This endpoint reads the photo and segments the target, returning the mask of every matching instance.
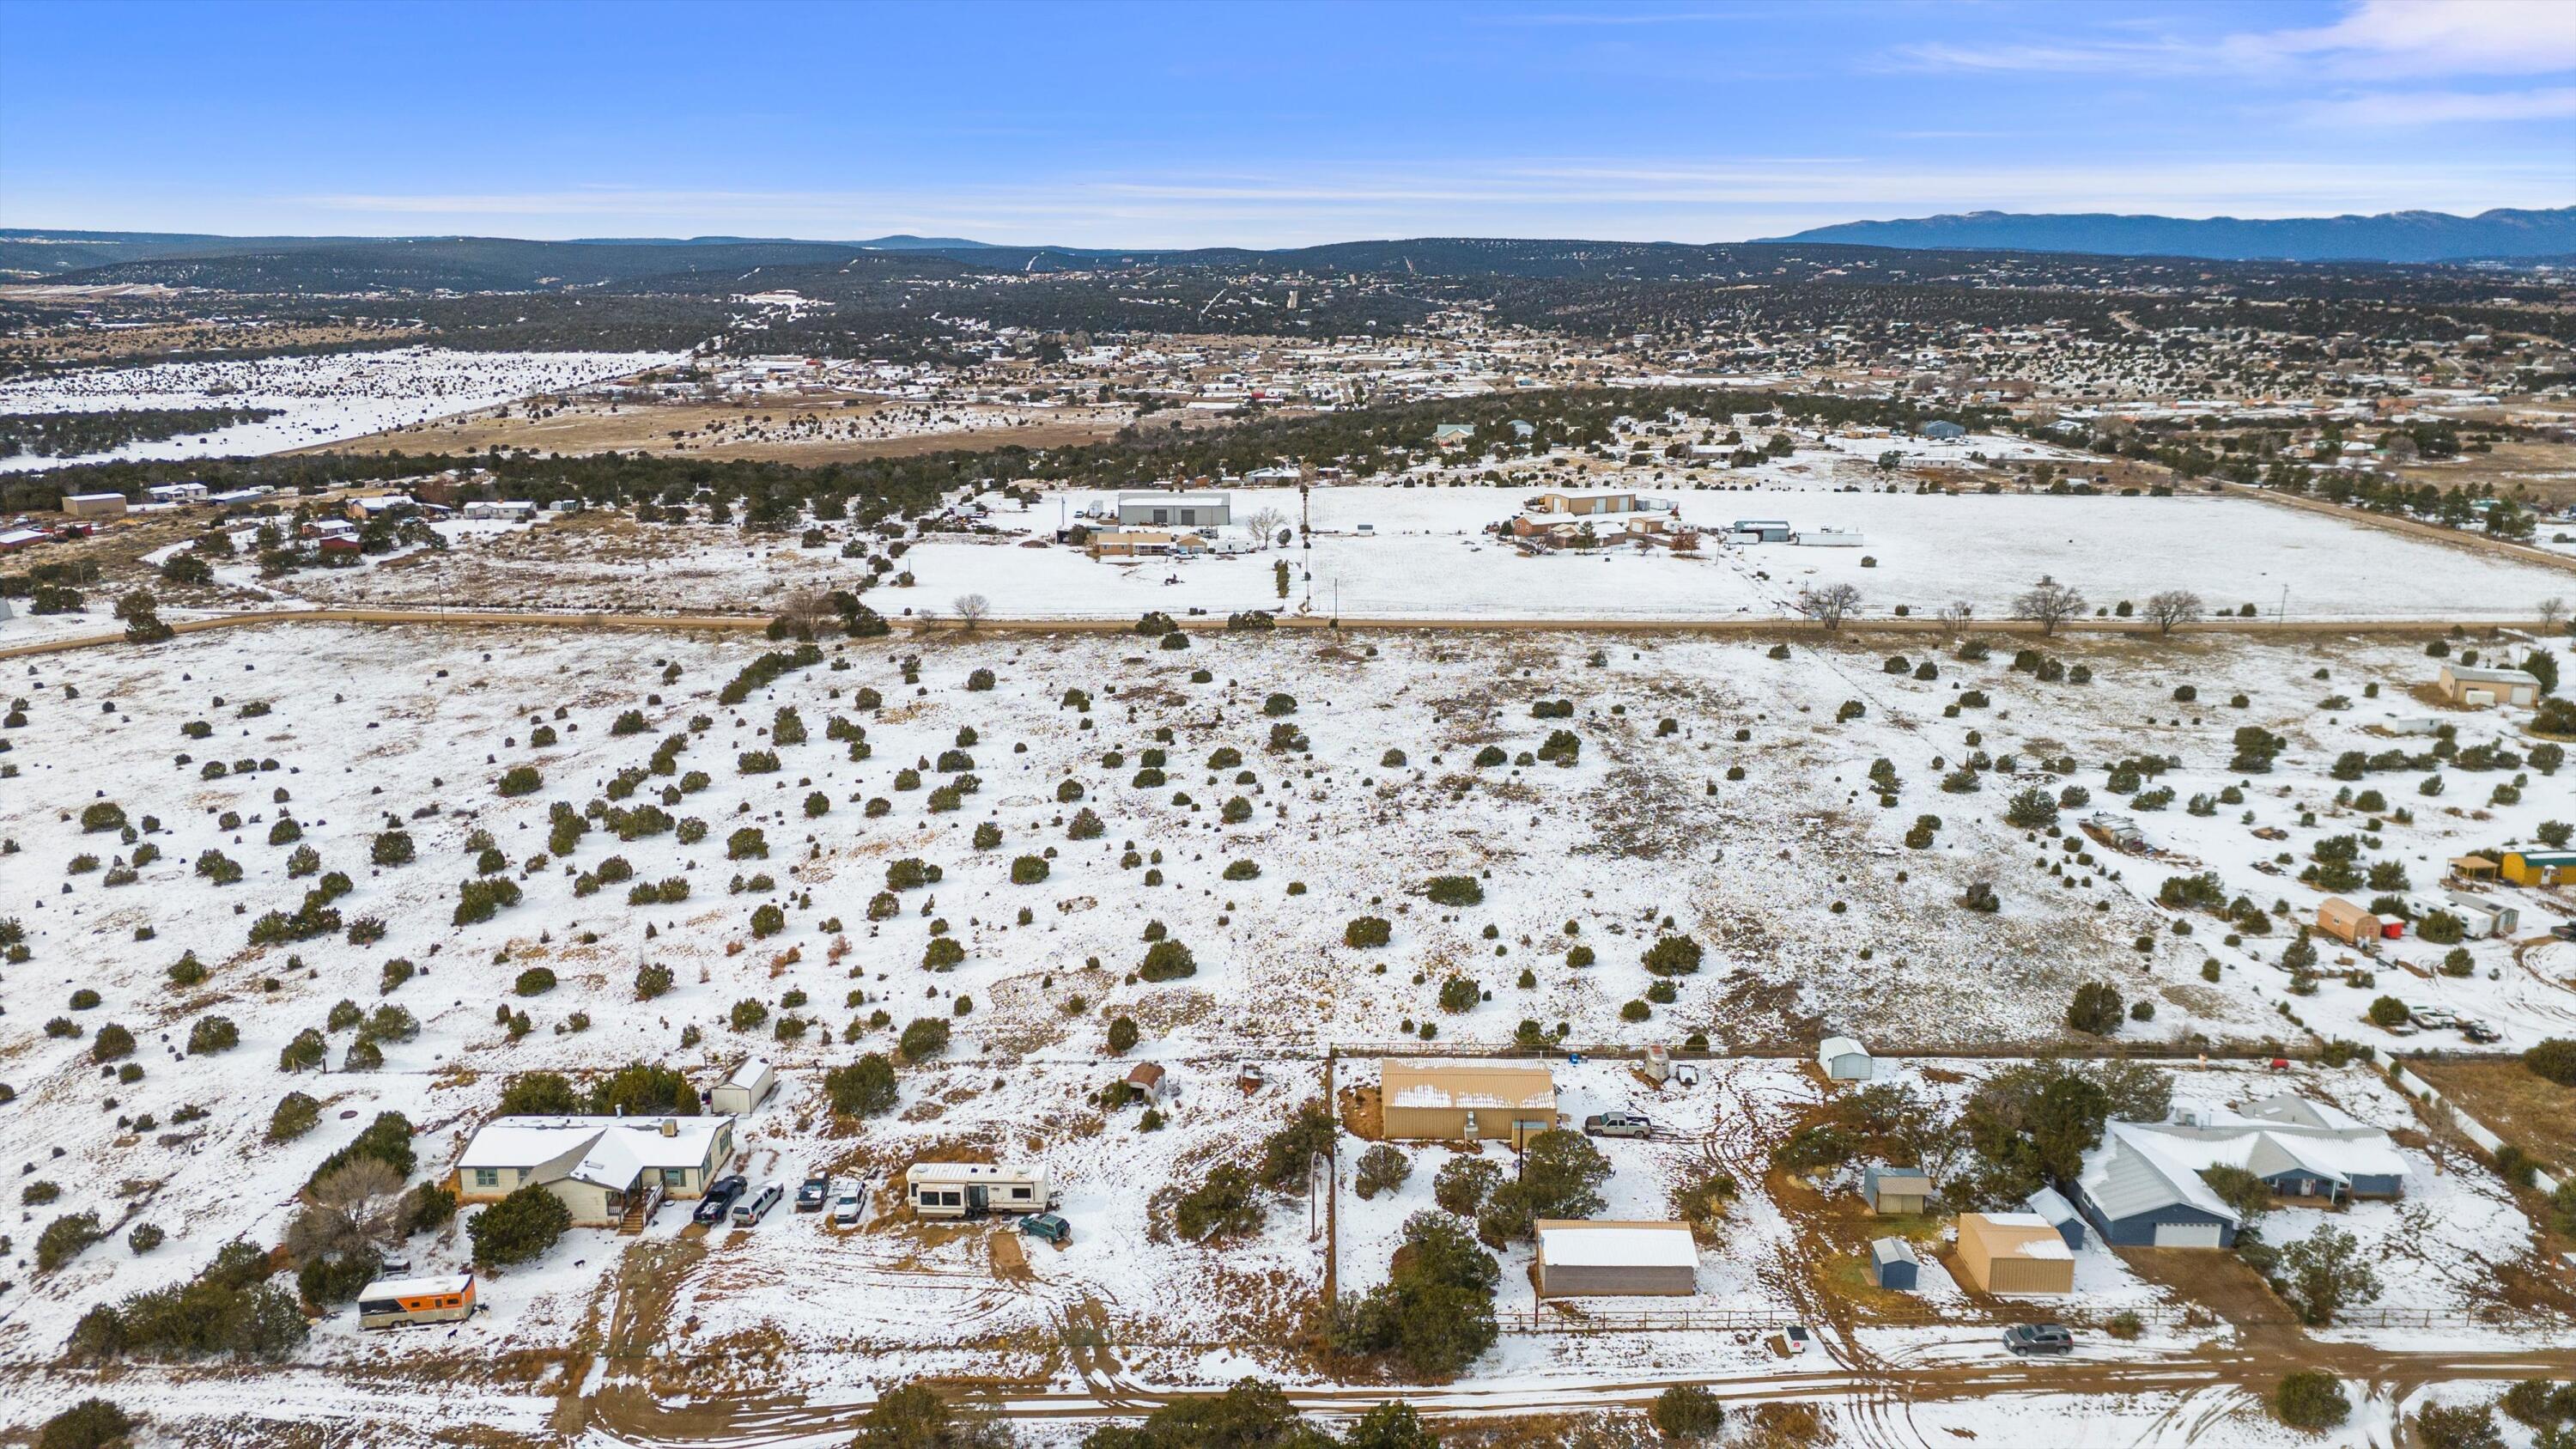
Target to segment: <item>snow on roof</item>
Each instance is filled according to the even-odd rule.
[[[608,1173],[627,1160],[637,1168],[695,1166],[704,1162],[715,1137],[734,1122],[731,1116],[569,1116],[507,1116],[496,1118],[477,1131],[458,1159],[458,1168],[531,1168],[580,1152],[580,1167],[574,1173],[586,1180],[598,1180],[586,1168]],[[618,1156],[602,1151],[600,1143],[605,1138],[616,1138]],[[623,1187],[636,1175],[630,1170],[612,1186]],[[661,1130],[667,1122],[673,1129],[669,1136]]]
[[[719,1086],[749,1087],[755,1085],[771,1074],[771,1068],[764,1059],[755,1056],[748,1058],[735,1068]]]
[[[368,1283],[358,1296],[363,1300],[453,1295],[460,1295],[472,1289],[473,1279],[470,1273],[382,1279]]]
[[[1381,1062],[1382,1106],[1396,1108],[1554,1109],[1555,1097],[1552,1075],[1544,1064],[1433,1062],[1387,1059]]]
[[[1697,1267],[1698,1251],[1686,1224],[1674,1222],[1543,1220],[1537,1224],[1540,1257],[1551,1267]]]
[[[2193,1166],[2184,1160],[2166,1160],[2158,1150],[2165,1140],[2158,1134],[2135,1123],[2109,1122],[2105,1146],[2087,1158],[2078,1181],[2083,1192],[2108,1218],[2126,1218],[2172,1205],[2185,1205],[2213,1214],[2232,1225],[2241,1223],[2239,1215],[2199,1178]]]
[[[2065,1197],[2052,1188],[2043,1186],[2024,1200],[2032,1215],[2052,1224],[2060,1224],[2078,1217],[2077,1211]]]
[[[1961,1222],[1963,1232],[1975,1232],[1986,1244],[1990,1255],[2036,1260],[2068,1260],[2073,1256],[2053,1225],[2036,1213],[1963,1214]]]
[[[2446,668],[2454,680],[2470,682],[2486,682],[2537,685],[2536,677],[2521,669],[2501,669],[2452,665]]]
[[[1847,1036],[1833,1036],[1824,1039],[1819,1045],[1818,1056],[1820,1060],[1838,1056],[1855,1054],[1867,1056],[1867,1049],[1857,1040]]]

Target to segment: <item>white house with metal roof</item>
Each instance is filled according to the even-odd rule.
[[[504,1116],[478,1130],[457,1161],[453,1182],[461,1205],[495,1201],[528,1184],[542,1185],[565,1202],[576,1226],[622,1226],[664,1198],[697,1198],[719,1174],[733,1152],[735,1119],[726,1115],[705,1116]]]

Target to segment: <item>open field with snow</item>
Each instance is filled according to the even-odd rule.
[[[1816,492],[1668,493],[1685,521],[1709,528],[1757,516],[1861,531],[1862,548],[1708,545],[1696,556],[1629,550],[1527,557],[1482,531],[1517,511],[1523,491],[1477,487],[1315,489],[1312,545],[1229,557],[1097,559],[1051,540],[1061,513],[1093,501],[1090,494],[1049,495],[1028,508],[991,493],[993,534],[928,533],[900,557],[916,585],[869,595],[883,613],[948,612],[957,595],[982,593],[999,619],[1125,619],[1147,612],[1278,610],[1365,621],[1639,623],[1795,618],[1799,591],[1847,582],[1861,591],[1857,618],[1928,617],[1956,599],[1995,619],[2044,574],[2072,583],[2102,612],[2175,587],[2199,593],[2213,612],[2253,603],[2264,620],[2479,620],[2532,618],[2543,599],[2576,591],[2576,576],[2236,497],[2104,498]],[[777,609],[793,592],[846,587],[864,575],[863,561],[839,556],[840,525],[824,526],[825,547],[705,525],[642,525],[605,510],[466,540],[445,555],[411,555],[270,583],[281,594],[334,605],[698,612]],[[1236,519],[1268,507],[1298,517],[1294,490],[1236,490]],[[1287,598],[1280,597],[1273,566],[1284,558],[1292,569]],[[250,580],[246,562],[225,576]]]
[[[2522,712],[2438,712],[2407,697],[2434,661],[2384,641],[2064,639],[2046,651],[2089,684],[1915,647],[1897,674],[1880,648],[1553,633],[1205,634],[1171,650],[1141,636],[913,634],[839,641],[727,705],[718,692],[769,645],[755,639],[311,625],[246,629],[28,660],[4,692],[25,718],[0,732],[0,914],[21,922],[29,957],[0,973],[0,1112],[61,1196],[29,1219],[93,1210],[111,1236],[49,1274],[17,1266],[0,1298],[0,1359],[44,1362],[90,1305],[188,1277],[231,1239],[277,1240],[313,1167],[380,1110],[407,1115],[424,1174],[443,1173],[514,1074],[665,1061],[704,1086],[754,1051],[779,1063],[787,1090],[744,1125],[736,1167],[760,1183],[827,1167],[875,1180],[925,1156],[1039,1157],[1056,1177],[1077,1242],[1009,1263],[986,1230],[917,1225],[885,1210],[848,1235],[782,1210],[758,1230],[698,1235],[673,1207],[635,1248],[594,1229],[485,1284],[492,1311],[435,1345],[481,1359],[595,1346],[617,1321],[682,1355],[753,1355],[725,1372],[744,1389],[825,1391],[937,1372],[1052,1387],[1295,1376],[1325,1266],[1301,1200],[1270,1195],[1264,1227],[1218,1251],[1172,1239],[1160,1193],[1246,1155],[1320,1087],[1324,1043],[1502,1044],[1527,1029],[1577,1045],[1804,1049],[1825,1029],[1910,1051],[2060,1048],[2072,988],[2100,980],[2153,1011],[2118,1037],[2176,1048],[2379,1036],[2361,1013],[2391,991],[2497,1024],[2508,1052],[2576,1026],[2576,964],[2562,948],[2473,941],[2465,977],[2412,936],[2292,994],[2280,946],[2325,894],[2291,879],[2322,839],[2354,834],[2426,892],[2450,856],[2522,840],[2569,811],[2562,779],[2524,766],[2384,770],[2347,785],[2326,772],[2342,751],[2430,747],[2389,727],[2436,716],[2469,748],[2534,749]],[[1833,1199],[1763,1181],[1766,1147],[1822,1094],[1802,1065],[1741,1060],[1667,1100],[1608,1061],[1565,1070],[1565,1111],[1635,1105],[1729,1154],[1744,1191],[1699,1280],[1709,1304],[1803,1319],[1827,1289],[1789,1257]],[[2330,1215],[2372,1242],[2393,1302],[2468,1312],[2492,1268],[2531,1251],[2531,1221],[2483,1168],[2425,1146],[2417,1196]],[[1775,1371],[1756,1335],[1688,1333],[1631,1340],[1506,1336],[1489,1360],[1495,1382]],[[824,1109],[819,1078],[920,1018],[951,1025],[947,1051],[904,1071],[898,1109],[854,1123]],[[1368,1287],[1448,1149],[1423,1147],[1405,1188],[1364,1205],[1346,1187],[1359,1142],[1342,1138],[1341,1285]],[[2015,791],[2077,787],[2143,823],[2157,857],[2004,824]],[[2078,1265],[2089,1306],[2158,1314],[2134,1355],[2201,1342],[2168,1293],[2097,1249]],[[1177,1085],[1158,1129],[1094,1096],[1125,1069],[1103,1042],[1118,1015]],[[296,849],[348,879],[334,927],[266,946],[247,932],[316,884]],[[1666,1143],[1610,1143],[1613,1211],[1659,1216],[1673,1159]],[[422,1338],[359,1337],[344,1312],[321,1322],[297,1362],[393,1372]],[[346,1070],[338,1003],[402,1006],[420,1026],[373,1070]],[[1868,1326],[1855,1339],[1879,1362],[1991,1351],[1986,1327]],[[2254,902],[2262,933],[2154,903],[2165,878],[2207,869]],[[2299,1085],[2392,1128],[2412,1110],[2367,1073],[2299,1071]],[[2171,808],[2120,805],[2105,767],[2139,753],[2173,755]],[[2283,1079],[2225,1064],[2178,1070],[2177,1101],[2239,1102]],[[660,810],[621,842],[602,816],[564,852],[547,840],[552,806]],[[291,1088],[323,1099],[323,1126],[283,1146],[262,1141],[271,1105]],[[1928,1096],[1956,1098],[1990,1062],[1895,1063]],[[520,893],[488,921],[456,923],[459,881],[490,876]],[[2230,769],[2231,732],[2251,723],[2286,740],[2272,772]],[[1653,978],[1640,953],[1668,932],[1703,946],[1696,974]],[[281,1073],[278,1052],[307,1027],[325,1033],[328,1071]],[[2529,939],[2568,915],[2560,898],[2511,889]],[[1153,935],[1188,947],[1190,975],[1140,979]],[[134,1034],[131,1080],[91,1059],[108,1022]],[[1971,1321],[1982,1311],[1934,1263],[1922,1297]],[[187,1052],[192,1027],[217,1015],[238,1026],[237,1049]],[[463,1233],[415,1241],[424,1271],[463,1262]],[[2294,1242],[2330,1216],[2284,1208],[2266,1235]],[[1432,875],[1472,878],[1473,905],[1428,900]],[[2337,791],[2376,787],[2415,812],[2365,811]],[[1345,944],[1357,916],[1389,921],[1387,947]],[[399,830],[416,859],[375,865],[376,839]],[[669,968],[668,994],[637,999],[643,966]],[[1566,765],[1534,757],[1559,729],[1576,741]],[[905,859],[941,872],[920,886],[888,879]],[[170,1241],[136,1254],[124,1236],[148,1222]],[[232,885],[199,870],[209,851],[242,868]],[[1437,999],[1453,977],[1477,989],[1463,1011]],[[1527,1303],[1513,1250],[1500,1305]],[[1978,882],[2000,897],[1991,915],[1959,904]]]
[[[0,414],[219,406],[276,410],[281,415],[207,434],[131,444],[114,452],[60,458],[26,454],[0,459],[0,470],[21,471],[90,462],[268,454],[352,438],[488,407],[534,394],[626,375],[674,359],[658,354],[468,352],[413,346],[394,350],[317,354],[234,361],[182,362],[24,377],[0,383]]]

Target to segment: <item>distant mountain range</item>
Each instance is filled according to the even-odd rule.
[[[1901,220],[1852,222],[1811,229],[1770,241],[1849,244],[1906,249],[2027,251],[2125,256],[2168,256],[2247,261],[2375,261],[2409,263],[2554,257],[2576,254],[2576,206],[2547,210],[2491,210],[2469,217],[2423,211],[2292,219],[2185,218],[2108,214],[2022,214],[1986,211]]]
[[[2441,263],[2480,260],[2576,259],[2576,206],[2552,210],[2493,210],[2471,218],[2428,212],[2281,220],[1985,213],[1831,225],[1761,242],[1702,245],[1549,239],[1443,238],[1356,241],[1289,249],[1119,249],[997,245],[963,238],[900,234],[844,241],[716,236],[555,241],[451,235],[395,237],[232,237],[197,234],[0,228],[0,279],[176,286],[251,293],[498,292],[630,286],[664,278],[694,292],[718,282],[756,288],[762,272],[826,269],[837,275],[886,277],[1081,270],[1128,265],[1281,268],[1434,277],[1625,278],[1674,281],[1784,274],[1781,267],[1828,267],[1867,258],[1871,249],[1910,251],[1907,266],[1976,266],[1995,253],[2189,258],[2231,262]]]

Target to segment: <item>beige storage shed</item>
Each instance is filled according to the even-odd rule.
[[[2000,1214],[1962,1214],[1958,1220],[1958,1260],[1967,1279],[1976,1287],[1993,1294],[2070,1294],[2073,1290],[2073,1255],[2056,1226],[2035,1212]]]

